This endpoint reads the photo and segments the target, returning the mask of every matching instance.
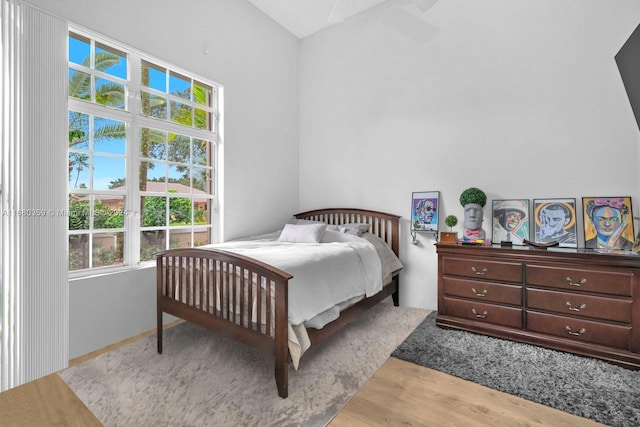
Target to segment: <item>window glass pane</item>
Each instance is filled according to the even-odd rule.
[[[144,227],[158,227],[167,225],[166,214],[166,198],[159,196],[144,196],[144,200],[143,211],[141,217],[141,225]]]
[[[89,150],[89,115],[71,111],[69,111],[69,147],[74,149],[85,150]]]
[[[120,232],[114,232],[112,233],[95,233],[93,236],[93,263],[92,267],[97,267],[119,265],[123,264],[124,240],[124,233]]]
[[[140,157],[158,160],[165,160],[167,156],[166,153],[166,144],[167,132],[159,130],[144,127],[140,127]]]
[[[107,79],[100,78],[96,78],[96,103],[120,109],[125,109],[125,90],[124,85]]]
[[[152,117],[165,120],[167,119],[167,98],[159,96],[142,91],[141,104],[141,108],[142,114]]]
[[[146,61],[141,61],[142,64],[141,69],[141,83],[142,85],[159,91],[165,93],[167,92],[166,87],[166,69]]]
[[[95,69],[120,78],[123,79],[127,79],[127,55],[124,53],[112,47],[96,42],[95,53]]]
[[[193,202],[194,223],[199,225],[210,224],[210,219],[208,215],[209,209],[209,199],[203,198],[196,198]]]
[[[141,191],[160,192],[166,192],[166,164],[159,162],[152,162],[142,161],[140,164],[139,176],[140,174],[140,184],[139,188]]]
[[[192,210],[192,203],[191,199],[184,197],[178,198],[172,196],[169,200],[169,220],[171,226],[190,225],[192,224],[192,220],[191,216]]]
[[[205,168],[201,168],[193,167],[193,187],[195,190],[199,190],[204,193],[208,193],[208,184],[207,186],[210,170],[211,169]]]
[[[74,34],[70,33],[68,41],[68,58],[69,62],[70,62],[88,67],[90,66],[89,62],[90,54],[90,39]]]
[[[195,247],[209,244],[211,237],[211,228],[207,227],[208,228],[200,227],[195,227],[194,230],[194,245]]]
[[[188,78],[178,74],[174,72],[171,72],[169,78],[169,93],[175,96],[182,98],[186,100],[191,100],[191,80]]]
[[[155,259],[154,254],[162,250],[166,250],[166,232],[163,230],[156,230],[152,231],[142,231],[140,234],[140,257],[141,261],[151,260]]]
[[[189,167],[185,166],[173,165],[169,165],[168,169],[169,177],[169,182],[174,184],[170,186],[171,191],[182,193],[190,193],[190,172]]]
[[[196,81],[194,84],[193,94],[195,103],[207,106],[211,106],[211,103],[213,91],[212,87]]]
[[[88,230],[90,227],[90,195],[69,194],[69,230]]]
[[[210,147],[210,142],[205,140],[193,138],[193,165],[208,165],[208,158],[209,158],[208,154]]]
[[[124,228],[124,215],[125,209],[124,200],[125,200],[124,196],[96,195],[95,197],[93,217],[94,217],[93,229],[99,229]]]
[[[95,117],[94,122],[94,151],[117,154],[126,155],[126,126],[124,122],[100,117]]]
[[[194,112],[195,127],[201,129],[209,129],[210,115],[207,111],[196,108]]]
[[[90,264],[89,249],[89,234],[81,234],[79,235],[69,235],[69,270],[71,271],[89,268]]]
[[[106,190],[111,188],[116,183],[124,183],[125,177],[125,159],[123,158],[102,156],[95,155],[93,162],[93,184],[92,188],[95,190]]]
[[[193,126],[193,111],[192,107],[182,103],[174,101],[170,102],[171,117],[171,121],[180,124],[187,126]]]
[[[89,173],[90,159],[89,154],[80,152],[69,152],[69,159],[68,167],[69,173],[69,190],[81,188],[90,188],[90,178]]]
[[[169,245],[171,249],[178,248],[186,248],[191,247],[191,229],[174,229],[169,231],[170,239]]]
[[[169,153],[168,160],[173,162],[177,162],[186,164],[190,163],[190,146],[191,138],[187,136],[176,134],[169,134]]]
[[[91,75],[87,73],[82,72],[71,69],[69,69],[69,85],[68,89],[70,98],[71,97],[87,101],[91,101]]]

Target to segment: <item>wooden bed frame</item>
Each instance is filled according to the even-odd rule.
[[[213,249],[183,248],[163,251],[157,254],[157,334],[158,352],[162,354],[163,313],[167,313],[201,326],[218,332],[237,341],[271,352],[275,355],[275,376],[279,396],[285,399],[288,395],[288,363],[290,359],[288,347],[288,281],[293,277],[286,272],[257,260],[234,253]],[[365,223],[371,224],[371,232],[386,242],[398,256],[399,245],[399,216],[375,211],[346,208],[332,208],[304,212],[294,215],[299,219],[322,221],[328,224]],[[371,307],[391,295],[394,305],[398,306],[399,274],[395,274],[391,283],[383,287],[382,291],[372,297],[364,299],[343,311],[339,318],[320,329],[307,329],[312,345],[328,337]],[[261,301],[255,305],[254,314],[263,321],[254,322],[250,319],[251,301]],[[205,274],[206,269],[216,274]],[[260,282],[264,286],[254,286]]]

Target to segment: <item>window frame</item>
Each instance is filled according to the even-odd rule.
[[[153,265],[155,260],[141,261],[141,232],[147,228],[142,225],[140,207],[142,196],[155,196],[170,197],[169,187],[163,192],[140,191],[139,166],[142,157],[139,151],[141,127],[152,128],[210,142],[208,166],[210,173],[209,193],[195,195],[193,178],[190,173],[189,194],[177,193],[191,201],[192,213],[195,199],[206,199],[209,207],[208,225],[197,225],[193,222],[189,225],[171,226],[170,222],[159,228],[165,230],[165,249],[169,244],[171,230],[190,229],[192,242],[195,229],[208,228],[209,243],[218,242],[220,237],[220,219],[217,209],[219,202],[220,154],[222,122],[223,86],[216,82],[132,48],[113,41],[99,34],[70,25],[68,29],[68,37],[75,35],[92,41],[90,51],[92,65],[90,69],[68,61],[69,70],[88,72],[94,76],[107,78],[124,84],[124,110],[95,102],[94,77],[91,84],[91,101],[68,97],[68,110],[123,122],[126,128],[125,179],[125,190],[118,191],[89,189],[77,193],[68,185],[67,194],[85,194],[94,195],[107,192],[111,195],[125,197],[124,223],[122,229],[94,229],[92,224],[88,230],[67,230],[67,239],[74,234],[85,234],[92,236],[96,231],[108,233],[123,232],[124,236],[123,264],[69,270],[69,278],[76,278],[132,270]],[[171,121],[169,113],[166,120],[144,115],[142,111],[142,90],[149,92],[150,87],[142,85],[141,70],[143,61],[164,68],[169,73],[175,73],[212,88],[211,107],[195,103],[192,95],[190,103],[210,113],[211,131],[198,128],[194,121],[190,127]],[[94,44],[104,45],[127,56],[127,80],[93,69]],[[168,87],[164,95],[168,101],[177,100],[181,102],[186,100],[172,95]],[[93,257],[93,251],[90,243],[88,256]],[[69,158],[70,147],[67,142],[67,163]]]

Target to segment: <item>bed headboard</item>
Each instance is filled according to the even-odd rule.
[[[377,211],[348,208],[328,208],[324,209],[311,210],[293,215],[297,218],[309,220],[320,221],[333,225],[340,225],[350,223],[364,223],[371,224],[371,228],[370,232],[378,236],[390,246],[396,255],[399,255],[399,220],[400,216]]]

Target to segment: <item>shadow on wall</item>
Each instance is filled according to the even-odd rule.
[[[395,32],[418,43],[423,43],[429,40],[438,32],[438,28],[428,22],[427,21],[429,9],[439,1],[437,0],[392,0],[380,4],[374,7],[369,11],[349,17],[349,19],[359,19],[374,20],[390,28]]]
[[[425,42],[433,37],[439,29],[424,20],[426,13],[438,0],[413,0],[411,1],[402,1],[395,5],[391,4],[389,10],[384,13],[381,17],[382,22],[393,29],[416,42],[421,43]]]

